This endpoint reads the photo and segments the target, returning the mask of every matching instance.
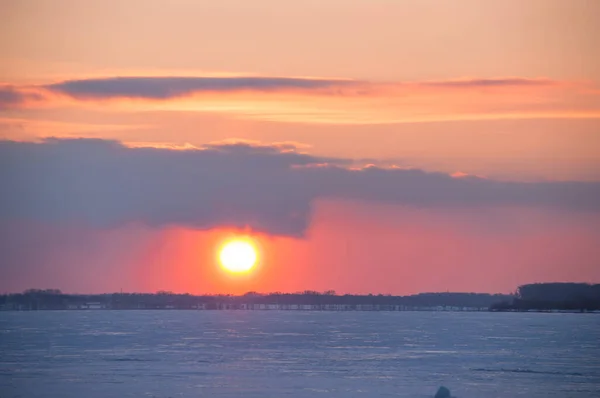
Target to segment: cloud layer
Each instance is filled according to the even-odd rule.
[[[557,83],[547,79],[506,78],[494,79],[473,79],[396,83],[378,83],[355,80],[250,76],[238,77],[133,77],[121,77],[69,80],[45,86],[46,89],[80,99],[141,98],[153,100],[175,98],[202,92],[225,93],[250,91],[266,93],[299,90],[316,94],[339,94],[361,96],[367,96],[377,92],[395,90],[409,90],[417,88],[477,88],[547,86]],[[347,89],[354,91],[343,91]]]
[[[600,183],[563,182],[525,183],[503,182],[473,177],[456,178],[448,175],[417,170],[385,169],[372,166],[358,169],[349,168],[353,160],[317,157],[295,151],[291,144],[272,146],[237,143],[216,144],[199,149],[180,150],[149,148],[130,148],[114,141],[80,139],[72,140],[49,139],[39,143],[0,141],[0,183],[5,189],[0,201],[0,221],[28,220],[50,222],[83,223],[103,227],[121,226],[130,223],[140,223],[158,227],[177,225],[206,229],[220,226],[246,228],[277,235],[303,237],[310,223],[312,205],[320,199],[355,200],[390,203],[405,206],[450,207],[509,206],[553,207],[569,210],[600,211]]]
[[[4,85],[0,84],[0,110],[24,105],[29,101],[37,101],[42,100],[43,96],[39,93],[34,92],[30,92],[21,88],[10,85]]]
[[[43,107],[57,108],[82,107],[123,111],[140,111],[155,110],[204,112],[224,114],[234,117],[274,121],[346,124],[366,124],[461,120],[539,118],[600,118],[600,95],[594,84],[521,77],[495,78],[468,78],[433,81],[402,81],[380,82],[362,80],[256,76],[123,76],[66,80],[35,86],[9,87],[0,90],[0,106]]]
[[[314,90],[355,85],[360,83],[351,81],[301,78],[271,77],[259,77],[250,76],[246,77],[120,77],[78,80],[69,80],[45,86],[47,89],[81,99],[133,98],[160,99],[174,98],[204,92],[225,92],[246,91],[269,92],[292,90]]]

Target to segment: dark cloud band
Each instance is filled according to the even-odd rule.
[[[295,90],[299,90],[315,92],[320,90],[330,94],[348,94],[344,89],[355,89],[350,92],[359,95],[363,95],[378,87],[385,88],[400,88],[421,87],[444,88],[472,88],[530,86],[550,85],[556,83],[550,80],[540,79],[512,78],[506,79],[483,79],[413,82],[379,83],[351,80],[301,78],[271,77],[258,77],[248,76],[246,77],[116,77],[93,79],[69,80],[45,86],[45,89],[81,99],[139,98],[157,100],[169,99],[204,92],[215,92],[222,93],[243,91],[264,92],[273,92]]]
[[[308,90],[323,89],[338,86],[352,85],[352,81],[292,78],[270,77],[116,77],[112,78],[75,80],[70,80],[46,86],[49,90],[62,93],[77,98],[97,98],[101,99],[122,97],[156,99],[165,99],[189,95],[193,93],[206,92],[257,91],[267,92],[294,89],[299,90]]]
[[[40,100],[44,97],[38,93],[28,92],[21,89],[17,87],[8,85],[0,85],[0,110],[10,108],[21,105],[29,100]]]
[[[247,227],[276,235],[303,236],[310,224],[311,208],[315,200],[326,198],[382,202],[412,206],[458,207],[499,206],[551,206],[569,210],[600,211],[600,183],[568,182],[518,183],[496,181],[472,177],[456,178],[440,173],[430,173],[419,170],[385,169],[374,167],[356,170],[344,167],[352,160],[323,158],[275,148],[245,144],[214,145],[201,150],[179,150],[125,147],[118,142],[86,139],[72,140],[49,139],[41,143],[0,141],[0,185],[4,187],[0,202],[0,220],[33,220],[49,222],[82,222],[104,227],[118,226],[130,223],[142,223],[153,226],[180,225],[203,229],[220,226]]]

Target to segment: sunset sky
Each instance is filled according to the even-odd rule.
[[[512,292],[519,284],[552,281],[600,282],[600,2],[580,0],[303,0],[164,0],[0,0],[0,203],[0,293],[35,288],[57,288],[67,292],[158,291],[209,293],[332,290],[342,293],[408,294],[433,291]],[[258,264],[245,275],[231,275],[218,266],[217,249],[231,237],[250,237],[258,249]]]

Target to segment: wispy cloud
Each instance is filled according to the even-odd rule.
[[[471,208],[495,206],[553,207],[566,210],[600,212],[600,183],[566,182],[524,183],[498,181],[476,177],[458,178],[445,174],[395,168],[366,167],[352,169],[353,160],[321,157],[298,152],[291,144],[284,147],[244,143],[214,144],[199,149],[178,150],[159,148],[129,148],[115,141],[81,139],[75,140],[48,139],[40,143],[0,141],[0,186],[5,188],[0,201],[0,221],[30,221],[87,223],[102,227],[118,226],[130,223],[141,223],[157,227],[176,225],[205,229],[216,227],[246,227],[276,235],[303,236],[309,226],[314,202],[320,199],[355,200],[410,206],[447,208]]]
[[[90,107],[114,108],[119,111],[143,110],[190,111],[224,114],[233,117],[285,122],[352,124],[400,123],[457,120],[512,119],[527,118],[600,118],[600,94],[593,90],[594,84],[557,81],[549,79],[516,77],[504,78],[471,78],[433,81],[373,82],[364,80],[249,76],[129,76],[67,80],[34,87],[11,87],[5,90],[5,103],[28,106],[32,99],[26,95],[35,95],[47,98],[44,104],[36,100],[35,106]]]
[[[497,79],[463,79],[439,81],[427,81],[418,83],[419,85],[432,87],[449,88],[482,88],[505,87],[527,87],[531,86],[538,87],[559,85],[560,82],[549,79],[508,78],[499,78]]]
[[[317,91],[323,89],[356,85],[358,82],[346,80],[334,80],[303,78],[269,77],[232,77],[120,77],[78,80],[69,80],[45,86],[48,90],[58,92],[79,99],[136,98],[155,99],[167,99],[180,97],[203,92],[226,92],[249,91],[266,93],[290,90],[296,90]]]
[[[548,79],[507,78],[493,79],[466,79],[439,81],[409,82],[373,82],[357,80],[277,77],[258,77],[254,76],[240,77],[232,76],[224,77],[143,77],[121,77],[69,80],[44,86],[46,89],[80,99],[141,98],[156,100],[176,98],[204,92],[214,93],[255,92],[267,94],[280,92],[301,91],[315,95],[327,95],[336,94],[354,96],[371,96],[386,91],[403,91],[429,87],[442,88],[477,88],[550,86],[558,83]]]
[[[32,92],[15,86],[9,85],[4,85],[0,84],[0,110],[16,107],[22,106],[30,101],[40,101],[43,99],[43,95],[38,92]]]

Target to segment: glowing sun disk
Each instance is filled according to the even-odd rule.
[[[223,268],[228,271],[236,273],[249,271],[255,264],[257,259],[257,253],[255,248],[252,243],[242,240],[234,240],[225,244],[221,249],[219,253],[219,260]]]

